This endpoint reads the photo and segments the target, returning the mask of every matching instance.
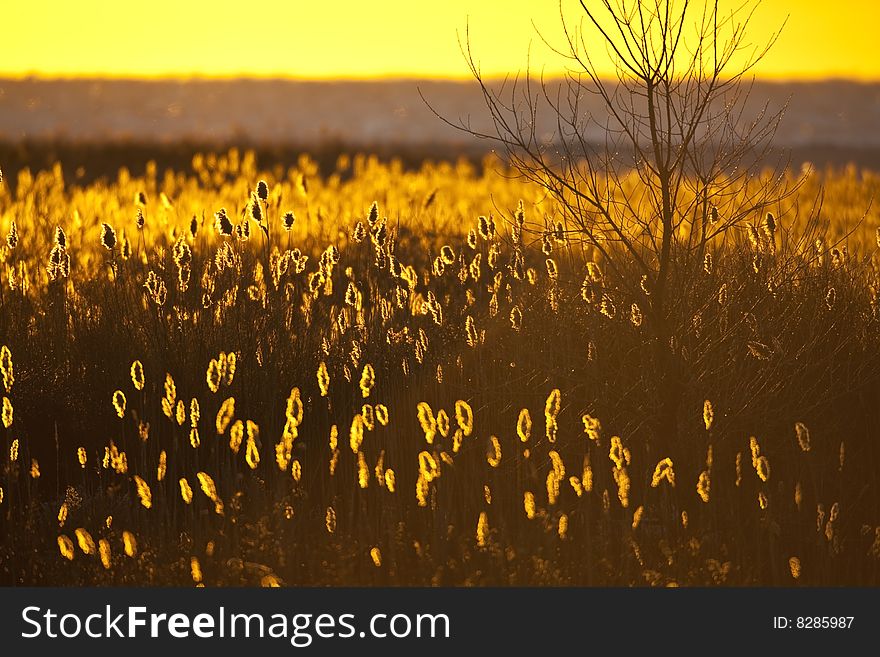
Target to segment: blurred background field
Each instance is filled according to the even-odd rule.
[[[50,79],[0,79],[0,154],[8,171],[24,166],[46,167],[59,160],[71,178],[78,171],[87,179],[111,174],[123,164],[139,174],[150,158],[165,166],[186,167],[197,150],[222,151],[231,146],[255,148],[262,163],[289,162],[300,152],[308,152],[328,172],[341,152],[359,151],[389,157],[398,156],[411,166],[425,159],[456,159],[460,154],[478,161],[490,146],[440,122],[419,94],[446,118],[469,120],[475,129],[486,128],[487,119],[479,90],[469,81],[419,80],[351,81],[241,80],[176,80]],[[775,138],[776,146],[789,150],[792,166],[798,168],[803,162],[840,167],[850,164],[880,168],[880,84],[842,80],[786,82],[757,81],[745,114],[754,116],[766,102],[770,111],[789,105]],[[541,129],[550,134],[554,126],[546,115]],[[601,115],[601,104],[593,99],[588,109]],[[589,136],[598,142],[603,137],[598,130]]]

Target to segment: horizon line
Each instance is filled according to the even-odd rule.
[[[406,82],[442,82],[465,83],[474,81],[474,76],[469,74],[453,75],[431,74],[421,74],[402,72],[366,75],[317,76],[302,76],[280,73],[255,73],[241,72],[217,74],[194,72],[158,73],[152,74],[83,72],[79,73],[49,73],[36,71],[22,72],[0,71],[0,80],[17,82],[26,81],[55,82],[80,81],[133,82],[238,82],[244,81],[318,83],[383,83]],[[880,84],[880,77],[836,72],[815,75],[791,74],[754,74],[753,79],[757,82],[798,84],[803,83],[844,82],[864,84]],[[486,82],[499,82],[519,76],[524,77],[524,71],[506,73],[487,74],[482,77]],[[565,78],[566,71],[555,71],[542,76],[549,81]],[[606,75],[605,80],[614,82],[614,75]],[[533,78],[542,77],[533,73]]]

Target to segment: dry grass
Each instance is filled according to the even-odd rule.
[[[193,176],[150,168],[141,180],[121,170],[115,180],[82,187],[65,184],[60,167],[33,175],[25,170],[0,186],[0,224],[11,236],[0,252],[4,278],[0,300],[3,387],[0,525],[0,580],[8,584],[321,584],[534,585],[877,584],[880,552],[880,415],[880,334],[877,315],[877,214],[866,213],[880,178],[853,170],[812,174],[787,206],[766,208],[776,219],[717,238],[706,261],[680,267],[672,352],[682,389],[677,426],[659,426],[654,353],[632,280],[614,279],[593,252],[557,223],[558,210],[539,188],[464,164],[426,165],[416,172],[369,158],[341,158],[334,173],[323,177],[306,157],[290,168],[260,171],[251,155],[233,152],[196,158]]]

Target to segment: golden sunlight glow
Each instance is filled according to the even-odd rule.
[[[469,78],[458,40],[469,24],[473,51],[484,75],[496,75],[524,68],[531,42],[531,65],[552,74],[563,70],[559,60],[536,35],[535,27],[554,45],[562,38],[558,0],[448,0],[442,3],[425,3],[406,0],[307,2],[296,0],[269,0],[248,6],[236,1],[190,2],[167,0],[133,3],[84,0],[74,3],[63,0],[16,1],[3,9],[4,34],[0,51],[0,76],[62,76],[153,77],[166,76],[338,78],[414,77]],[[842,77],[880,80],[880,58],[876,57],[873,31],[880,18],[880,9],[874,0],[841,0],[833,3],[817,0],[764,0],[757,12],[749,35],[755,46],[766,40],[789,15],[787,24],[777,44],[755,72],[767,78],[801,78]],[[562,0],[566,18],[576,23],[581,11],[576,0]],[[727,2],[729,9],[741,3]]]

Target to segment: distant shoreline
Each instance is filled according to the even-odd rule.
[[[83,73],[79,74],[47,74],[36,72],[17,74],[7,71],[0,71],[0,83],[29,81],[50,83],[59,82],[156,82],[160,83],[201,82],[256,82],[336,84],[368,84],[430,82],[457,84],[474,84],[474,79],[469,73],[457,76],[441,75],[414,75],[403,73],[395,73],[371,76],[310,77],[280,74],[257,75],[244,73],[209,75],[196,72],[188,73],[147,75]],[[815,85],[840,83],[870,85],[880,85],[880,78],[844,74],[809,77],[781,74],[772,76],[756,76],[755,83],[774,85]],[[487,75],[484,79],[490,82],[499,82],[518,73],[514,70],[508,75]],[[547,80],[558,80],[564,77],[558,74],[547,76]]]
[[[29,78],[16,80],[0,79],[0,139],[9,149],[16,144],[32,145],[24,149],[41,153],[63,145],[109,145],[121,143],[166,149],[181,144],[197,144],[199,149],[254,145],[264,150],[408,152],[441,153],[445,159],[461,154],[478,157],[490,146],[442,122],[433,111],[453,122],[469,122],[474,129],[490,130],[483,98],[475,82],[434,79],[337,81],[252,79],[238,80],[114,80],[87,78],[52,80]],[[838,165],[851,160],[860,165],[880,167],[880,82],[829,81],[792,83],[755,81],[743,117],[755,118],[766,106],[772,112],[788,105],[773,144],[791,150],[793,160]],[[597,118],[584,132],[588,141],[603,142],[602,102],[589,96],[582,100],[582,109]],[[547,112],[539,116],[538,131],[543,138],[552,138],[556,127]]]
[[[349,144],[341,142],[326,142],[318,144],[269,144],[244,141],[222,143],[185,140],[173,143],[162,143],[154,141],[93,141],[33,140],[14,142],[0,140],[0,167],[5,172],[8,184],[14,187],[18,171],[27,168],[34,171],[50,169],[56,162],[61,164],[66,180],[74,184],[88,184],[100,178],[113,179],[123,166],[135,176],[143,176],[148,162],[155,162],[159,170],[190,171],[195,153],[223,153],[234,147],[255,152],[260,168],[270,169],[277,165],[294,166],[301,154],[306,154],[316,162],[323,176],[333,174],[338,156],[363,154],[374,156],[383,161],[398,159],[406,170],[414,170],[428,162],[466,160],[479,168],[491,151],[484,143],[401,143]],[[808,161],[818,170],[841,170],[848,166],[880,172],[880,146],[858,148],[821,144],[814,144],[789,149],[786,154],[791,168],[798,171]]]

